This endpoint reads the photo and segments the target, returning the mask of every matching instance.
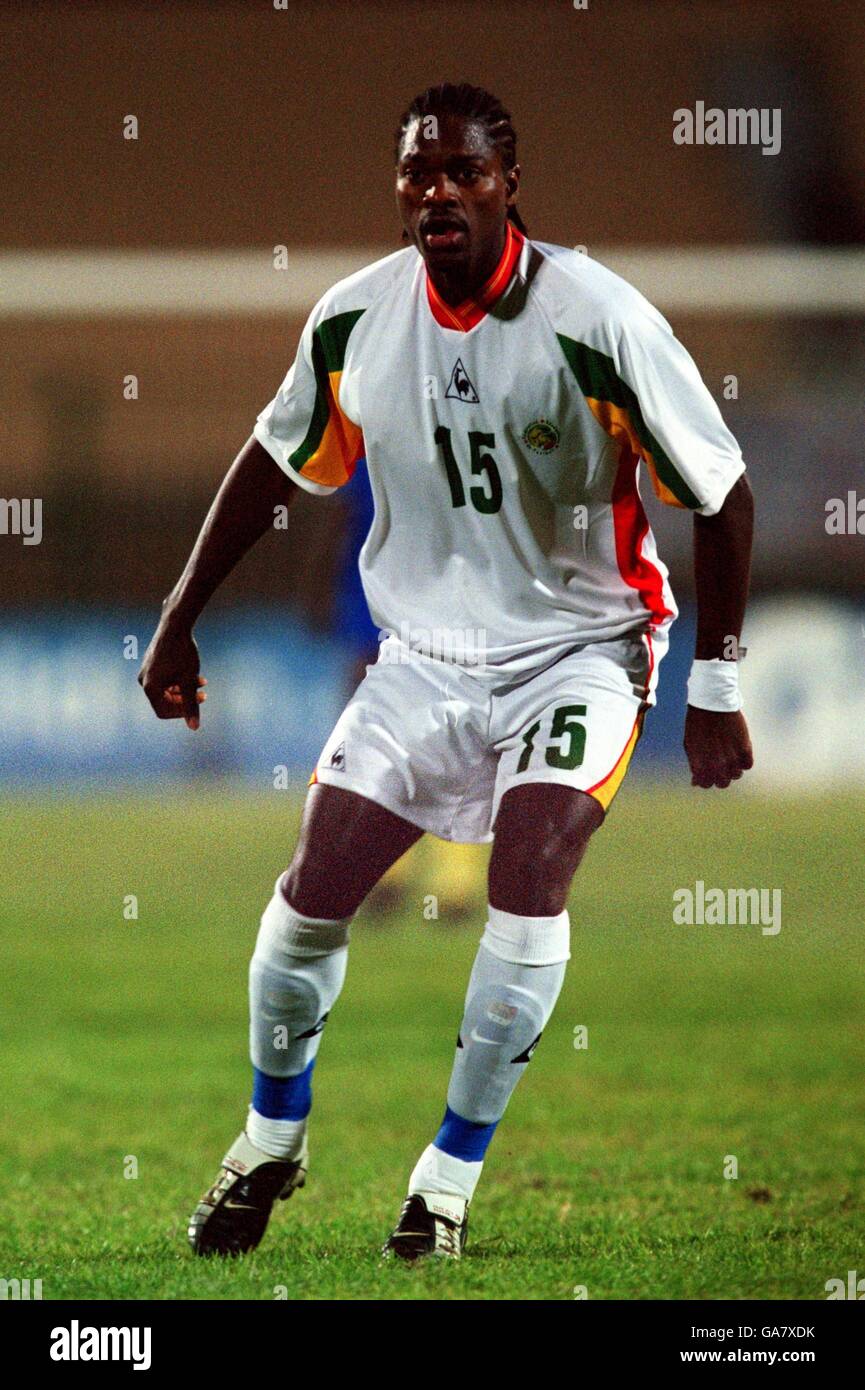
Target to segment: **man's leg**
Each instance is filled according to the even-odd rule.
[[[512,788],[504,795],[496,821],[493,847],[489,867],[489,901],[494,910],[533,917],[556,916],[563,911],[573,876],[582,859],[591,836],[604,820],[604,812],[598,801],[587,793],[563,785],[543,783],[529,783]]]
[[[469,983],[444,1118],[438,1134],[419,1159],[410,1179],[409,1194],[423,1195],[428,1209],[433,1211],[438,1193],[442,1213],[459,1222],[480,1176],[484,1155],[510,1098],[533,1053],[559,996],[569,952],[569,921],[565,903],[572,878],[594,830],[601,824],[605,813],[592,795],[563,785],[531,783],[516,786],[504,794],[497,818],[489,871],[489,915]]]
[[[423,834],[417,827],[366,798],[341,788],[317,784],[309,790],[298,845],[289,870],[282,876],[264,913],[250,969],[250,1044],[254,1073],[253,1097],[245,1130],[253,1145],[284,1160],[296,1158],[304,1144],[307,1116],[311,1107],[311,1076],[325,1023],[342,987],[346,972],[349,925],[356,910],[380,877]]]
[[[353,914],[382,873],[422,835],[420,829],[368,799],[344,789],[315,784],[308,795],[299,841],[290,869],[280,879],[264,913],[250,969],[250,1042],[254,1076],[253,1095],[245,1130],[227,1152],[216,1180],[193,1212],[187,1235],[196,1254],[240,1254],[255,1247],[263,1236],[274,1202],[304,1184],[307,1166],[306,1127],[311,1104],[311,1075],[325,1023],[345,978],[349,924]]]
[[[352,915],[379,879],[424,833],[418,827],[366,797],[339,787],[317,783],[309,789],[297,846],[285,882],[285,896],[299,912],[322,918],[339,918]]]

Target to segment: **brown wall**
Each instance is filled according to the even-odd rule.
[[[0,419],[3,435],[2,495],[44,497],[46,543],[30,549],[6,541],[0,554],[0,605],[56,600],[158,602],[180,571],[213,491],[291,362],[301,322],[266,318],[84,320],[76,323],[0,320]],[[825,537],[824,499],[842,495],[861,478],[861,385],[865,351],[862,319],[778,320],[674,316],[674,328],[693,354],[744,451],[759,504],[755,580],[758,585],[811,584],[848,588],[861,585],[861,538]],[[343,498],[318,499],[304,494],[289,514],[290,528],[259,545],[226,587],[227,598],[293,600],[318,623],[327,619],[332,577],[343,543]],[[691,585],[690,530],[681,512],[659,507],[652,517],[681,595]],[[131,372],[139,378],[139,399],[124,400],[123,377]],[[724,378],[731,372],[738,377],[739,399],[723,399]]]
[[[466,78],[489,86],[511,104],[525,171],[524,212],[534,235],[566,243],[769,240],[785,236],[761,194],[760,181],[778,176],[759,152],[676,147],[672,140],[672,112],[699,99],[724,106],[743,81],[745,104],[785,106],[785,137],[809,157],[815,123],[829,127],[851,177],[844,195],[865,206],[865,28],[858,0],[589,0],[588,11],[575,11],[571,0],[318,0],[275,11],[270,0],[237,3],[56,3],[6,4],[0,10],[0,100],[5,131],[2,241],[11,246],[94,245],[391,244],[398,233],[390,189],[392,131],[408,98],[431,81]],[[829,105],[796,108],[797,85],[818,75]],[[122,140],[121,121],[130,112],[140,119],[139,141]]]
[[[481,82],[499,93],[513,109],[524,168],[523,212],[534,235],[567,244],[796,240],[779,190],[790,177],[816,202],[816,238],[855,240],[865,202],[865,29],[859,0],[590,0],[587,12],[564,0],[402,0],[398,3],[319,0],[276,11],[269,0],[234,3],[77,3],[0,6],[0,244],[10,247],[396,245],[398,229],[392,202],[391,140],[398,115],[415,90],[444,77]],[[173,317],[70,322],[0,319],[0,496],[43,496],[51,544],[3,547],[0,604],[78,598],[153,603],[175,578],[218,479],[291,362],[301,320]],[[762,505],[757,581],[850,583],[859,558],[847,544],[824,545],[822,498],[842,493],[859,474],[862,322],[674,320],[718,398],[727,372],[739,375],[741,399],[722,408],[742,442]],[[341,501],[301,498],[288,534],[262,543],[227,590],[246,598],[293,597],[318,619],[329,602],[328,580],[341,546]],[[717,105],[782,105],[785,152],[774,161],[753,150],[679,147],[672,142],[672,112],[699,99]],[[681,586],[690,582],[686,529],[664,516],[660,524]],[[140,119],[139,141],[122,140],[121,119],[130,112]],[[140,399],[125,402],[121,385],[127,372],[139,376]]]

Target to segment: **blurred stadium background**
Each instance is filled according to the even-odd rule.
[[[757,1207],[730,1218],[727,1274],[664,1241],[714,1218],[715,1188],[692,1210],[693,1142],[728,1153],[731,1122],[761,1179],[790,1193],[789,1232],[806,1209],[816,1233],[862,1178],[854,1074],[863,1003],[854,968],[863,894],[856,879],[865,785],[865,535],[826,533],[826,501],[865,493],[862,460],[865,330],[865,35],[860,4],[803,0],[592,0],[584,11],[567,0],[209,3],[6,4],[0,11],[0,102],[3,112],[0,380],[3,498],[43,498],[42,543],[0,534],[0,778],[12,1009],[7,1047],[13,1126],[43,1210],[35,1235],[19,1202],[8,1225],[54,1272],[53,1290],[124,1296],[122,1278],[76,1254],[100,1247],[89,1212],[111,1212],[118,1243],[150,1240],[145,1196],[126,1187],[123,1216],[107,1177],[88,1173],[66,1246],[51,1244],[77,1154],[146,1153],[166,1176],[159,1211],[175,1223],[235,1121],[245,1086],[243,973],[257,914],[291,843],[274,789],[274,769],[287,768],[292,831],[306,777],[355,680],[367,628],[345,569],[364,517],[363,482],[325,501],[304,495],[214,600],[198,631],[212,696],[198,736],[154,720],[135,681],[140,659],[217,484],[290,364],[307,310],[332,280],[400,244],[392,191],[392,131],[413,93],[442,78],[479,82],[499,94],[514,114],[524,175],[521,210],[532,235],[586,250],[628,277],[659,306],[692,353],[742,447],[758,503],[755,566],[743,680],[758,766],[722,806],[690,794],[681,740],[686,675],[693,649],[690,518],[646,500],[682,611],[662,673],[660,698],[621,798],[621,841],[606,838],[580,881],[580,911],[593,925],[534,1086],[517,1100],[502,1149],[556,1181],[537,1128],[574,1080],[570,1025],[596,1016],[614,1024],[575,1105],[604,1119],[575,1136],[561,1111],[561,1152],[596,1181],[598,1232],[637,1217],[660,1241],[595,1274],[593,1287],[621,1296],[751,1296],[753,1289],[807,1297],[858,1258],[828,1235],[821,1259],[778,1236],[769,1273],[748,1241],[781,1220]],[[451,973],[427,936],[392,953],[389,934],[358,950],[344,1008],[353,1030],[328,1038],[334,1071],[323,1069],[321,1122],[331,1126],[332,1178],[356,1161],[358,1240],[374,1239],[400,1192],[408,1117],[437,1111],[472,943],[460,939]],[[723,883],[785,884],[785,925],[774,960],[738,939],[670,946],[670,887],[696,877]],[[695,106],[782,108],[782,151],[673,144],[673,111]],[[432,1054],[424,1020],[399,1012],[400,972],[410,968],[436,1027],[436,1083],[429,1096],[382,1048],[379,1029],[422,1059]],[[263,1296],[218,1281],[172,1284],[158,1267],[152,1296]],[[390,1077],[387,1150],[372,1165],[361,1138]],[[125,894],[142,897],[135,937],[115,936]],[[528,1282],[529,1296],[570,1296],[567,1275]],[[569,1231],[566,1196],[544,1216],[552,1244]],[[201,993],[189,973],[205,942],[214,966]],[[349,1137],[326,1076],[354,1100]],[[182,1106],[190,1122],[182,1156],[170,1114]],[[682,1187],[669,1174],[670,1142],[684,1150]],[[673,1220],[653,1204],[652,1159]],[[660,824],[670,865],[653,853]]]
[[[44,538],[37,547],[3,535],[0,779],[143,778],[231,771],[269,782],[276,764],[300,772],[312,763],[351,682],[352,605],[338,596],[362,489],[323,502],[306,497],[238,571],[204,625],[206,666],[218,687],[203,740],[155,724],[135,686],[135,644],[143,649],[219,479],[290,363],[307,309],[332,279],[399,244],[391,187],[392,129],[414,91],[446,74],[481,81],[503,95],[515,116],[525,174],[522,210],[534,235],[587,250],[630,277],[673,321],[742,444],[759,504],[746,685],[761,756],[752,782],[865,777],[861,535],[827,536],[825,501],[864,484],[861,460],[865,298],[865,34],[858,5],[794,3],[617,3],[576,11],[570,3],[338,4],[320,4],[8,5],[0,15],[6,140],[0,322],[3,496],[42,497]],[[678,767],[682,685],[690,653],[690,525],[648,500],[683,611],[661,687],[667,714],[650,720],[637,775]],[[757,147],[675,146],[672,112],[696,104],[782,108],[782,153],[765,157]],[[138,117],[138,139],[123,138],[125,115]],[[287,247],[286,269],[274,269],[274,247]]]

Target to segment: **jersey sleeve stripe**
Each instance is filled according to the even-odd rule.
[[[316,383],[316,397],[307,433],[301,444],[288,458],[289,465],[304,478],[326,487],[339,487],[349,479],[359,458],[363,455],[364,445],[361,431],[339,408],[339,389],[349,335],[365,310],[356,310],[337,315],[320,323],[313,333],[312,357]]]
[[[617,373],[612,359],[599,351],[558,333],[558,341],[580,389],[595,417],[608,434],[617,439],[626,438],[632,452],[645,460],[655,492],[663,502],[697,510],[703,505],[680,476],[672,462],[645,423],[636,393]]]
[[[642,457],[647,466],[656,494],[662,502],[682,508],[687,505],[668,489],[659,476],[654,458],[637,435],[628,411],[606,400],[602,401],[587,397],[586,401],[595,418],[607,434],[625,444],[629,452],[638,459]]]
[[[665,602],[663,577],[657,567],[643,551],[643,544],[650,529],[637,484],[638,456],[627,446],[622,452],[613,487],[612,510],[615,548],[618,567],[622,579],[638,593],[642,604],[651,615],[653,623],[660,623],[673,614]]]

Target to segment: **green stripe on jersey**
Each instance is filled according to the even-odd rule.
[[[701,507],[701,501],[693,494],[644,420],[637,395],[617,373],[612,359],[599,351],[562,335],[556,334],[559,344],[584,396],[611,404],[627,411],[635,432],[643,448],[651,454],[659,478],[684,506],[694,509]]]
[[[343,369],[347,345],[351,332],[366,309],[360,309],[339,314],[320,323],[313,332],[312,351],[313,367],[317,385],[315,401],[306,437],[288,459],[289,463],[298,473],[318,448],[329,419],[329,374]]]

